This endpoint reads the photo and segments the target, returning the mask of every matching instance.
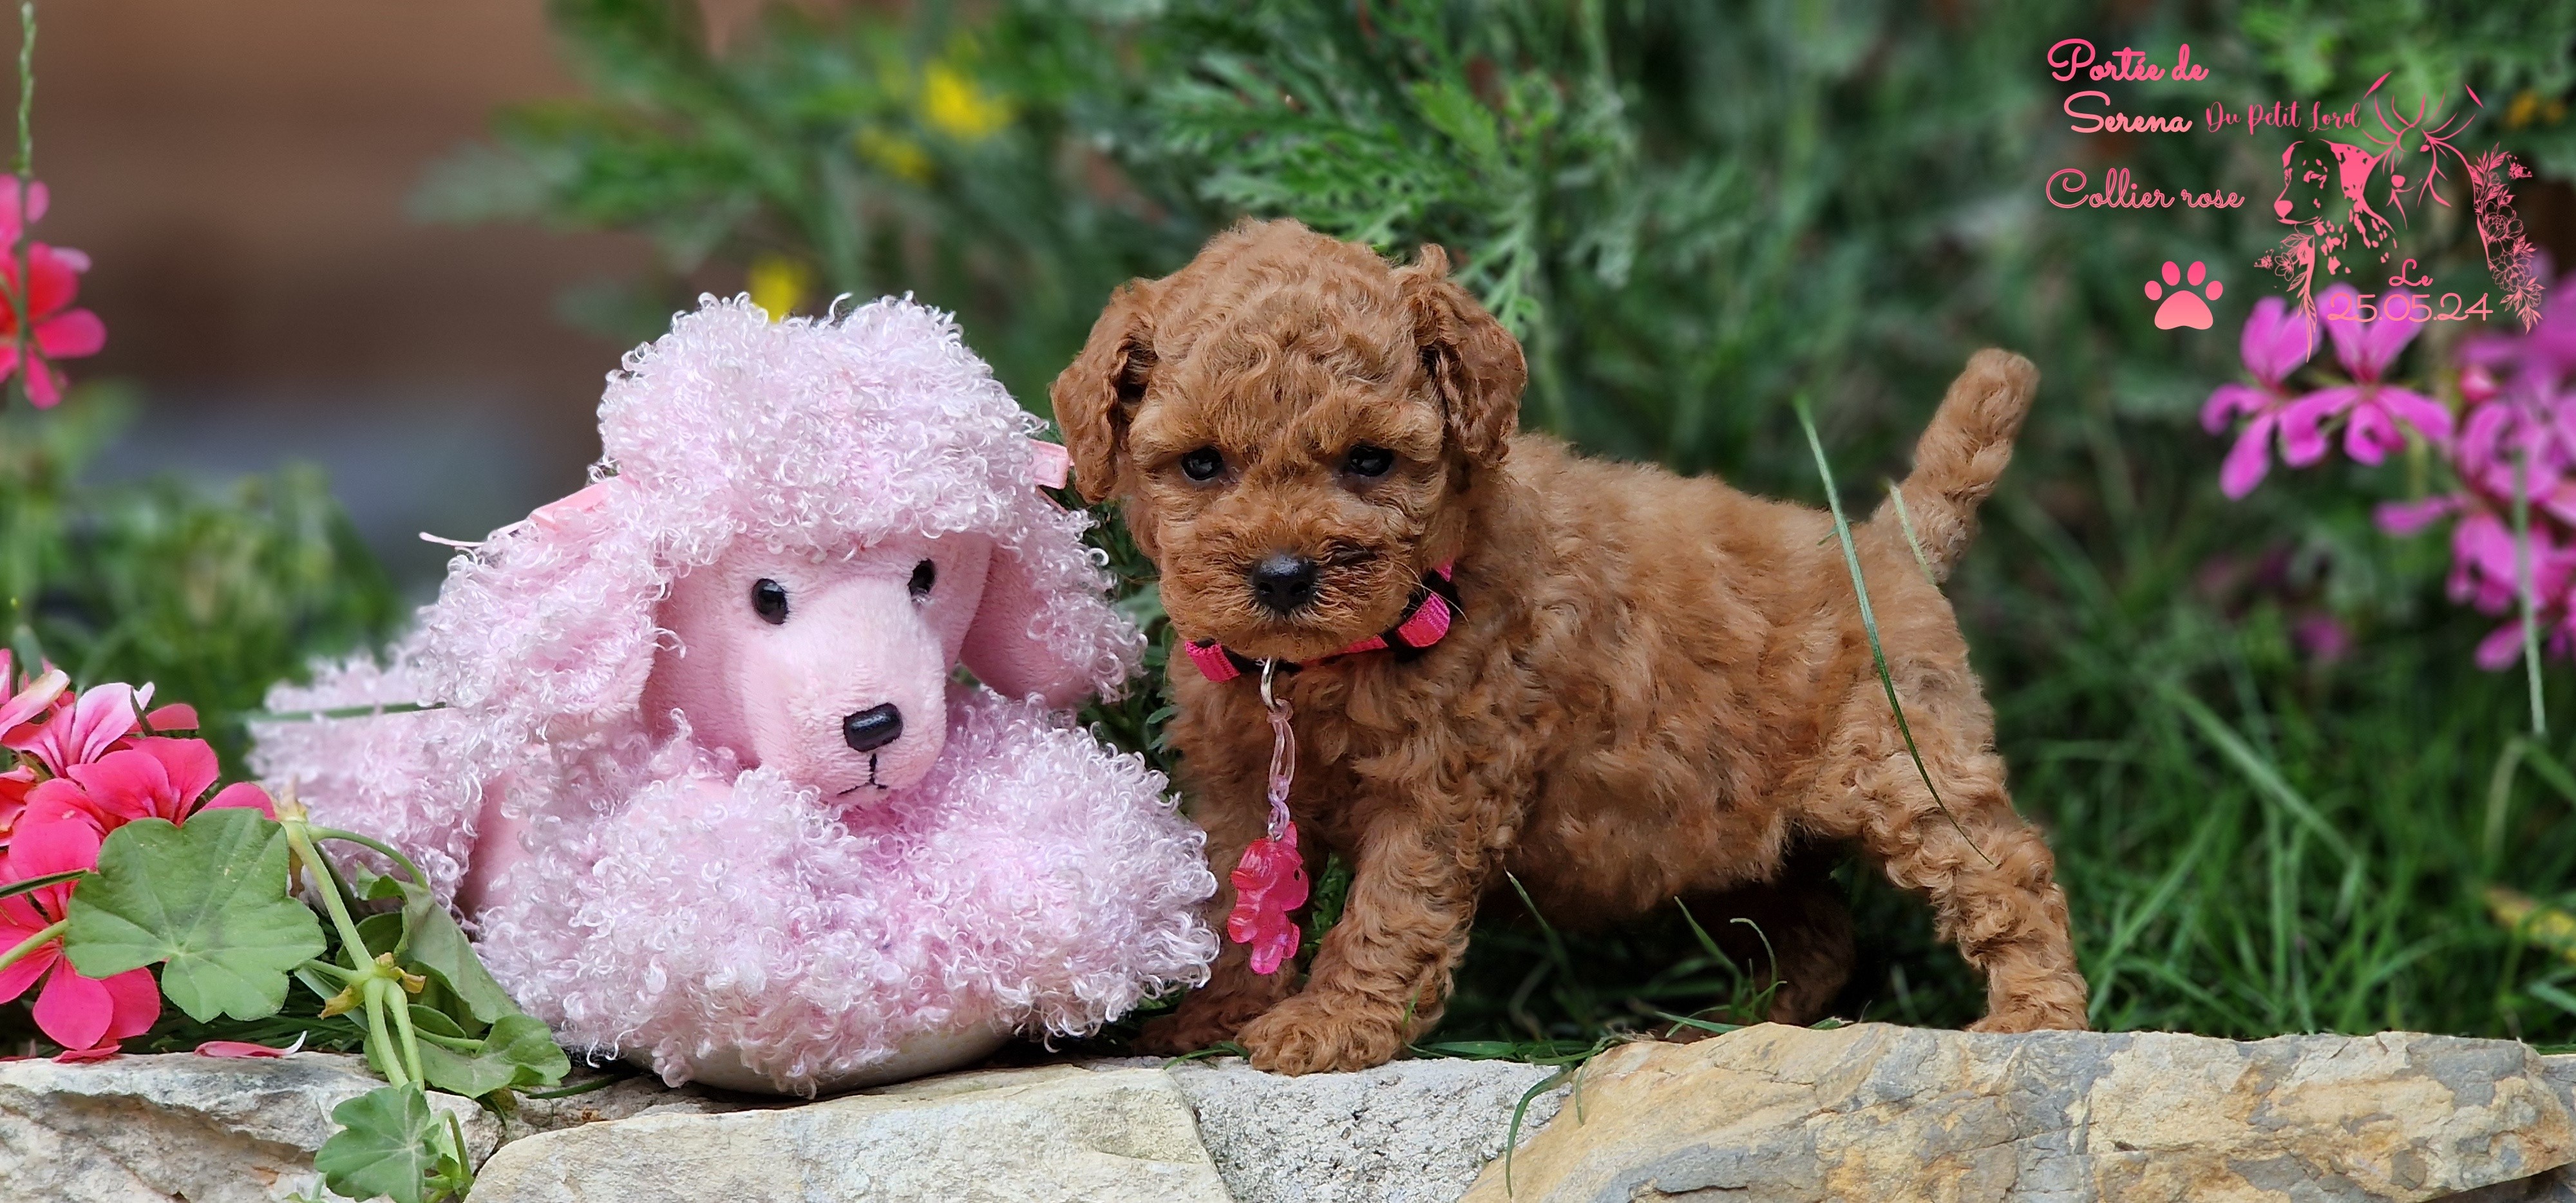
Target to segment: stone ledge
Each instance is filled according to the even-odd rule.
[[[1719,1197],[1765,1203],[1862,1199],[2030,1200],[2429,1200],[2533,1177],[2576,1159],[2576,1111],[2541,1057],[2519,1043],[2396,1033],[2368,1037],[2294,1036],[2248,1043],[2169,1033],[1983,1035],[1869,1024],[1822,1031],[1764,1026],[1689,1045],[1633,1044],[1610,1051],[1584,1070],[1582,1117],[1563,1116],[1514,1158],[1515,1200],[1614,1200]],[[1466,1198],[1491,1203],[1506,1198],[1502,1168],[1490,1165]]]
[[[1741,1200],[2464,1200],[2470,1203],[2576,1203],[2576,1122],[2576,1057],[2542,1058],[2521,1044],[2405,1034],[2233,1041],[2160,1033],[1988,1035],[1864,1025],[1820,1031],[1763,1026],[1683,1046],[1642,1042],[1607,1052],[1582,1073],[1580,1108],[1561,1086],[1533,1099],[1512,1168],[1512,1201],[1694,1198]],[[1281,1079],[1230,1060],[1176,1065],[1133,1059],[970,1072],[800,1105],[631,1081],[565,1100],[531,1101],[505,1119],[444,1096],[484,1163],[475,1203],[746,1199],[1234,1200],[1238,1203],[1435,1202],[1506,1199],[1499,1154],[1513,1105],[1551,1070],[1497,1062],[1408,1061],[1360,1073]],[[378,1085],[352,1058],[303,1053],[278,1062],[139,1056],[86,1065],[0,1063],[0,1203],[256,1203],[322,1195],[309,1163],[337,1103]]]
[[[356,1057],[304,1053],[281,1059],[224,1059],[172,1054],[120,1057],[85,1065],[26,1060],[0,1064],[0,1203],[165,1203],[179,1197],[194,1203],[269,1203],[299,1194],[326,1197],[310,1159],[334,1128],[328,1113],[339,1104],[383,1085]],[[433,1106],[459,1118],[471,1155],[488,1157],[501,1139],[500,1126],[489,1113],[465,1099],[433,1093]]]

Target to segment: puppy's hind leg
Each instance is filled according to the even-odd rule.
[[[2087,1027],[2086,990],[2071,947],[2066,896],[2054,880],[2054,859],[2039,832],[2014,813],[2004,785],[2003,761],[1986,744],[1987,723],[1944,723],[1934,708],[1909,699],[1907,711],[1940,799],[1937,803],[1907,753],[1876,680],[1846,705],[1843,728],[1828,750],[1804,819],[1811,828],[1835,837],[1856,839],[1895,884],[1927,895],[1935,910],[1936,926],[1988,980],[1988,1013],[1971,1030],[2010,1032]]]

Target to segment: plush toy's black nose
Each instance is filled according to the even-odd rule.
[[[860,753],[872,752],[899,738],[904,727],[900,710],[893,704],[887,703],[848,715],[844,721],[844,737],[849,746]]]
[[[1284,552],[1274,552],[1256,563],[1248,574],[1251,588],[1256,600],[1263,607],[1283,616],[1311,603],[1316,595],[1318,566],[1313,559]]]

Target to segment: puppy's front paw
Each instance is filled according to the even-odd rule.
[[[1392,1060],[1402,1049],[1402,1036],[1396,1025],[1365,1013],[1342,1012],[1312,994],[1301,994],[1277,1005],[1242,1029],[1239,1038],[1255,1068],[1293,1076],[1317,1072],[1342,1072],[1370,1068]]]

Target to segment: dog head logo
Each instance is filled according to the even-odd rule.
[[[1303,660],[1324,656],[1395,624],[1428,570],[1460,554],[1465,534],[1464,490],[1504,460],[1527,370],[1517,341],[1448,275],[1445,253],[1427,246],[1413,265],[1391,269],[1373,253],[1281,221],[1238,225],[1178,274],[1121,288],[1099,320],[1083,352],[1052,385],[1052,401],[1086,499],[1118,497],[1137,542],[1161,564],[1163,602],[1181,636],[1216,640],[1246,657]]]
[[[2533,250],[2512,213],[2509,181],[2529,174],[2509,156],[2497,150],[2472,158],[2453,145],[2483,105],[2473,90],[2463,88],[2472,106],[2452,115],[2430,100],[2421,100],[2411,114],[2375,95],[2385,75],[2365,94],[2371,113],[2360,115],[2358,105],[2335,124],[2350,124],[2357,136],[2349,141],[2318,138],[2293,141],[2282,153],[2282,185],[2272,205],[2277,219],[2292,229],[2274,250],[2256,261],[2280,277],[2294,300],[2312,312],[2320,283],[2392,260],[2398,227],[2423,205],[2453,205],[2438,186],[2454,170],[2465,176],[2490,274],[2505,291],[2504,307],[2522,316],[2527,326],[2537,321],[2538,286]]]

